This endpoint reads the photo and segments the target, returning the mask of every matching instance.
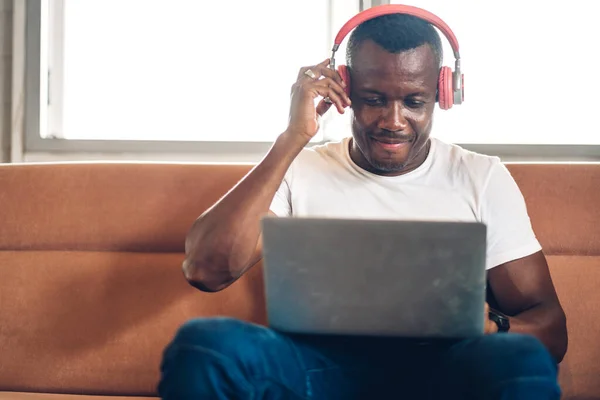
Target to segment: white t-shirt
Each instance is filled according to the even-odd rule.
[[[417,220],[460,221],[477,221],[487,225],[487,269],[537,252],[542,249],[533,231],[522,194],[514,180],[499,158],[478,154],[433,138],[428,158],[420,167],[406,174],[393,177],[380,176],[366,171],[355,164],[349,156],[349,137],[340,141],[303,149],[291,165],[271,204],[271,211],[280,216]]]

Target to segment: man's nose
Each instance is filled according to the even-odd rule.
[[[382,114],[379,123],[379,127],[380,129],[394,132],[398,131],[402,131],[406,129],[408,122],[404,114],[405,110],[404,106],[399,102],[390,102]]]

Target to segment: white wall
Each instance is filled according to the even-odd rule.
[[[12,62],[12,20],[13,0],[0,0],[0,162],[8,162],[10,155],[11,123],[11,100]]]

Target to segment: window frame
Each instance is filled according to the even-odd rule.
[[[29,153],[50,153],[54,154],[67,153],[100,153],[116,155],[120,153],[135,154],[193,154],[195,158],[223,154],[232,159],[261,158],[272,145],[273,141],[229,142],[207,141],[162,141],[122,140],[77,140],[54,137],[42,138],[40,125],[42,112],[47,112],[48,118],[55,116],[51,109],[43,110],[42,103],[42,88],[46,88],[46,95],[52,86],[49,81],[60,84],[62,67],[61,55],[62,15],[60,7],[64,4],[64,0],[26,1],[25,30],[25,51],[24,150],[25,156]],[[587,145],[581,144],[564,145],[560,144],[506,144],[458,143],[456,144],[468,150],[499,157],[505,161],[544,162],[600,162],[600,145],[591,144]],[[42,78],[41,74],[43,58],[41,36],[42,29],[48,29],[43,14],[44,1],[53,2],[53,10],[54,26],[60,27],[52,33],[59,47],[52,54],[53,72]],[[334,25],[336,8],[342,7],[342,1],[347,8],[347,0],[328,0],[330,26],[328,30],[330,35],[328,43],[332,43],[337,29]],[[373,6],[390,3],[388,0],[355,0],[357,9],[361,10]],[[325,137],[323,141],[308,144],[312,146],[329,141]],[[60,107],[60,95],[56,106]],[[53,122],[60,125],[61,120]],[[325,51],[330,52],[329,46]]]

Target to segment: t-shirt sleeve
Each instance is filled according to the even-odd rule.
[[[481,214],[482,220],[487,226],[487,270],[513,260],[525,257],[541,250],[542,248],[533,230],[524,198],[517,184],[504,164],[498,161],[492,168],[487,184],[483,192],[481,206]]]
[[[276,192],[270,206],[270,210],[279,217],[288,217],[292,215],[291,194],[291,189],[292,167],[290,167],[286,173],[284,178],[280,186]]]

